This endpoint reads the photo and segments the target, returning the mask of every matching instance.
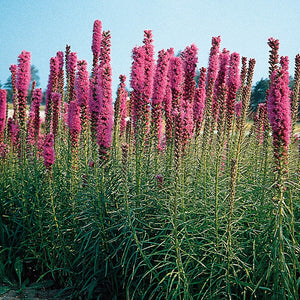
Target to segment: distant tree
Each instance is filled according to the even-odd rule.
[[[250,110],[252,111],[256,111],[259,104],[265,102],[266,98],[266,94],[267,90],[269,87],[269,79],[267,78],[265,79],[261,78],[252,88],[250,103]]]

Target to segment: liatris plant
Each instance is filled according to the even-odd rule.
[[[165,115],[165,128],[166,144],[169,145],[172,143],[172,130],[173,126],[172,105],[172,93],[170,85],[170,62],[169,65],[169,69],[167,75],[167,80],[163,102],[163,106]],[[167,50],[167,51],[169,55],[169,62],[172,56],[173,58],[174,56],[174,50],[175,49],[171,48]]]
[[[288,57],[281,57],[281,69],[275,69],[272,74],[271,79],[270,90],[268,100],[268,114],[270,122],[272,128],[275,162],[280,171],[283,167],[285,169],[288,153],[288,147],[290,142],[291,126],[291,109],[290,105],[289,96],[290,91],[288,86],[289,82],[288,67]]]
[[[247,57],[244,57],[243,55],[242,60],[242,64],[240,78],[241,85],[239,85],[243,88],[246,82],[247,73],[248,69],[247,66]]]
[[[58,51],[56,55],[58,63],[58,75],[57,92],[60,93],[63,97],[64,91],[64,68],[63,70],[64,62],[64,53],[62,51]]]
[[[220,36],[217,37],[213,37],[212,40],[212,46],[210,52],[209,60],[209,64],[207,72],[206,97],[205,101],[204,122],[204,127],[202,145],[202,151],[205,156],[206,154],[207,144],[210,130],[211,118],[211,113],[213,94],[213,90],[215,82],[217,76],[218,68],[219,60],[218,62],[219,48],[221,40]]]
[[[293,91],[291,99],[292,121],[292,133],[294,133],[295,126],[298,119],[299,111],[299,98],[300,78],[300,54],[297,54],[295,58],[295,67],[294,80],[294,84]]]
[[[40,88],[33,90],[33,98],[32,105],[32,109],[34,113],[34,117],[33,124],[32,124],[34,128],[34,134],[35,142],[37,142],[40,132],[40,104],[42,100],[42,89]]]
[[[99,152],[100,158],[107,158],[107,152],[110,146],[112,141],[113,119],[112,87],[112,76],[110,52],[111,42],[110,30],[106,32],[103,32],[100,55],[100,62],[99,69],[97,75],[97,82],[99,82],[100,94],[102,105],[100,113],[98,117],[97,126],[97,141],[99,148]]]
[[[198,137],[199,136],[202,124],[204,108],[205,106],[205,98],[206,78],[206,68],[202,67],[200,71],[198,86],[196,89],[195,94],[193,106],[193,112],[194,126],[195,136]]]
[[[75,83],[76,88],[77,102],[80,108],[80,115],[82,130],[87,133],[88,127],[88,110],[89,88],[89,73],[87,69],[87,62],[84,60],[80,61],[78,61],[77,66],[78,72],[77,70],[76,79],[76,85]]]
[[[26,113],[27,99],[28,91],[30,83],[31,77],[31,66],[30,59],[31,61],[31,56],[30,52],[22,51],[18,58],[18,68],[17,72],[16,85],[18,92],[18,108],[19,118],[18,123],[20,127],[21,130],[25,132]]]
[[[143,116],[142,93],[142,89],[144,81],[144,77],[145,51],[143,47],[136,47],[133,49],[132,56],[133,60],[131,70],[131,78],[130,82],[132,89],[133,89],[131,93],[132,105],[131,110],[132,108],[132,122],[136,134],[137,124],[137,119],[140,122],[146,123],[147,120],[143,120],[148,116],[141,117]]]
[[[100,158],[105,159],[107,158],[107,152],[111,145],[112,140],[113,120],[113,113],[112,92],[111,88],[112,82],[112,75],[110,63],[109,62],[101,68],[101,72],[97,75],[101,77],[101,85],[103,90],[102,99],[102,107],[101,112],[99,116],[97,130],[97,141],[99,148],[99,152]]]
[[[53,92],[51,95],[51,99],[53,107],[52,122],[52,130],[54,137],[56,137],[58,130],[58,124],[60,115],[61,105],[61,100],[62,96],[61,94],[57,92]]]
[[[79,136],[81,131],[80,112],[80,108],[77,103],[76,101],[72,101],[69,103],[68,114],[68,124],[71,140],[72,146],[74,150],[76,150],[78,146]]]
[[[4,135],[4,130],[6,125],[5,122],[6,124],[7,102],[7,91],[3,89],[0,89],[0,143],[4,142],[3,141]]]
[[[120,136],[122,136],[126,128],[127,109],[127,100],[128,94],[125,87],[126,76],[124,75],[120,75],[119,80],[120,78],[120,83],[118,91],[118,97],[120,100],[120,114],[119,112],[120,118]]]
[[[182,134],[183,132],[182,141],[183,145],[183,150],[186,148],[188,141],[192,138],[194,126],[193,121],[193,105],[196,86],[196,83],[194,79],[196,75],[196,67],[198,60],[197,53],[198,49],[193,43],[191,46],[186,47],[184,51],[180,54],[183,61],[184,78],[183,89],[182,104],[182,108],[184,112],[183,129]]]
[[[220,95],[219,95],[223,90],[222,85],[227,82],[226,81],[228,73],[230,54],[228,50],[224,48],[222,52],[219,56],[219,69],[217,77],[215,82],[214,89],[214,93],[212,103],[212,107],[210,131],[211,133],[210,138],[210,142],[212,142],[212,140],[216,124],[218,119],[219,111],[219,104],[218,100],[220,99]]]
[[[161,50],[158,55],[157,65],[154,80],[153,91],[152,102],[151,121],[152,127],[151,129],[154,140],[155,147],[159,147],[162,139],[163,124],[162,113],[162,104],[164,97],[166,88],[167,80],[167,76],[169,64],[169,55],[167,51]]]
[[[93,68],[94,68],[98,65],[99,61],[100,51],[101,47],[102,31],[102,24],[100,20],[96,20],[94,21],[93,30],[93,35],[92,44],[91,48],[93,53]]]
[[[269,52],[270,52],[269,59],[269,75],[271,78],[271,74],[272,76],[274,70],[278,67],[279,60],[279,56],[278,52],[279,48],[279,40],[271,37],[271,38],[268,39],[268,44],[271,49]]]
[[[14,112],[13,113],[13,118],[17,123],[18,111],[18,98],[17,96],[18,92],[16,84],[17,70],[17,65],[11,65],[10,68],[11,73],[12,89],[13,93],[12,98]]]
[[[50,133],[52,130],[52,113],[53,105],[51,97],[52,93],[57,91],[58,83],[59,62],[57,57],[52,57],[50,60],[50,71],[47,88],[46,95],[45,119],[46,131],[46,133]]]
[[[182,91],[183,75],[184,73],[182,64],[182,60],[178,57],[172,57],[170,60],[170,69],[169,67],[170,73],[169,75],[170,79],[170,83],[172,94],[172,110],[173,120],[174,144],[175,162],[179,164],[179,159],[181,155],[182,141],[182,129],[183,131],[182,124],[183,120],[182,101],[182,97],[183,89]]]
[[[147,110],[148,111],[147,115],[149,115],[150,105],[150,100],[152,95],[153,89],[153,85],[155,69],[154,48],[153,44],[153,40],[152,31],[150,30],[145,30],[144,33],[143,48],[145,49],[144,66],[144,80],[142,94],[143,94],[144,110],[145,115]],[[147,131],[149,126],[148,121],[146,125],[147,127]],[[148,118],[149,121],[149,116],[147,116],[146,119]]]
[[[67,69],[69,77],[69,81],[68,96],[68,103],[70,103],[72,101],[76,101],[75,81],[76,68],[77,62],[77,55],[75,52],[71,52],[68,57],[68,62]]]
[[[270,80],[270,87],[267,106],[269,118],[272,130],[274,154],[276,167],[276,172],[277,194],[275,200],[276,205],[275,209],[276,217],[274,224],[274,244],[272,245],[273,255],[273,261],[271,266],[274,270],[274,294],[283,296],[286,290],[291,291],[296,295],[297,291],[295,290],[296,282],[295,273],[290,269],[289,258],[295,257],[294,249],[290,245],[289,239],[294,237],[292,221],[293,219],[293,206],[292,199],[288,206],[284,196],[286,187],[285,182],[288,170],[287,166],[288,162],[288,152],[292,123],[291,117],[290,92],[289,88],[288,57],[281,57],[280,62],[282,68],[275,68],[272,73]],[[293,266],[295,268],[295,260]]]
[[[99,81],[100,77],[98,74],[101,70],[101,69],[98,65],[93,71],[92,77],[90,78],[89,99],[88,103],[89,113],[90,123],[91,137],[93,142],[97,141],[96,140],[97,135],[97,131],[98,117],[101,111],[102,107],[101,85]]]
[[[48,170],[51,170],[53,163],[54,165],[55,160],[54,141],[54,137],[52,133],[50,133],[46,135],[44,143],[44,150],[43,152],[44,164]]]
[[[240,85],[240,76],[239,67],[240,55],[235,52],[231,54],[230,58],[228,76],[228,80],[227,84],[228,88],[227,102],[226,107],[227,107],[226,112],[226,131],[228,137],[231,134],[233,118],[234,115],[235,101],[238,89]]]

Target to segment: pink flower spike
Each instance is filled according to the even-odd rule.
[[[79,135],[81,131],[80,112],[80,107],[78,106],[76,101],[73,101],[69,103],[68,120],[69,131],[70,133],[72,145],[73,147],[77,147],[78,145]]]
[[[1,143],[3,139],[3,135],[6,123],[7,103],[7,91],[3,89],[0,89],[0,141]]]
[[[93,30],[93,37],[92,44],[91,48],[93,53],[93,68],[95,68],[98,64],[98,60],[99,60],[101,44],[102,34],[102,24],[100,20],[96,20],[94,21]]]
[[[19,123],[22,128],[25,126],[26,116],[26,111],[27,99],[28,91],[31,79],[31,56],[30,52],[22,51],[18,58],[18,67],[17,74],[16,85],[18,92],[18,101],[19,119]]]
[[[50,133],[46,135],[44,143],[44,153],[43,151],[44,165],[45,165],[47,169],[51,169],[51,168],[55,161],[54,141],[54,137],[52,133]]]

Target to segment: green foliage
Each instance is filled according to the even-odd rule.
[[[131,142],[126,160],[121,151],[121,140],[116,136],[110,157],[105,161],[99,160],[97,153],[89,143],[86,150],[81,144],[76,154],[71,148],[67,132],[62,125],[55,145],[56,161],[51,170],[44,168],[42,157],[36,158],[36,149],[29,150],[25,161],[21,163],[15,152],[10,151],[7,158],[0,162],[0,276],[2,283],[13,282],[21,289],[30,284],[48,282],[54,287],[60,287],[71,294],[73,299],[81,297],[85,299],[253,299],[296,299],[299,291],[299,247],[300,233],[299,160],[296,144],[292,144],[290,150],[290,170],[284,193],[285,204],[282,231],[284,238],[284,258],[283,273],[280,268],[277,253],[279,246],[275,236],[278,208],[274,186],[273,157],[270,138],[261,145],[251,129],[238,140],[239,130],[234,130],[227,148],[219,147],[214,138],[208,149],[209,155],[202,157],[201,152],[201,138],[192,142],[182,158],[175,165],[172,148],[161,152],[142,142],[137,150]],[[159,182],[156,175],[162,175],[163,183]],[[236,170],[236,178],[231,174]]]

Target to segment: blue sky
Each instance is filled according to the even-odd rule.
[[[196,44],[198,48],[198,67],[207,66],[212,36],[221,36],[221,48],[226,48],[232,52],[238,52],[242,56],[255,58],[257,62],[254,75],[254,82],[268,75],[268,50],[267,41],[269,37],[279,38],[280,44],[280,55],[287,55],[290,59],[290,75],[294,74],[294,59],[296,54],[300,52],[300,0],[294,0],[153,0],[147,1],[139,0],[0,0],[0,80],[3,85],[10,75],[9,65],[17,63],[17,58],[22,50],[30,51],[32,56],[32,62],[39,70],[40,81],[43,88],[47,86],[49,67],[49,60],[57,51],[64,50],[66,44],[71,45],[71,50],[78,53],[78,59],[86,59],[90,66],[92,62],[91,46],[93,22],[97,19],[102,20],[103,30],[111,30],[112,42],[112,59],[114,96],[118,83],[119,74],[126,74],[128,86],[129,81],[131,62],[131,52],[133,47],[142,43],[144,29],[152,29],[156,55],[159,50],[174,47],[176,53],[192,43]]]

